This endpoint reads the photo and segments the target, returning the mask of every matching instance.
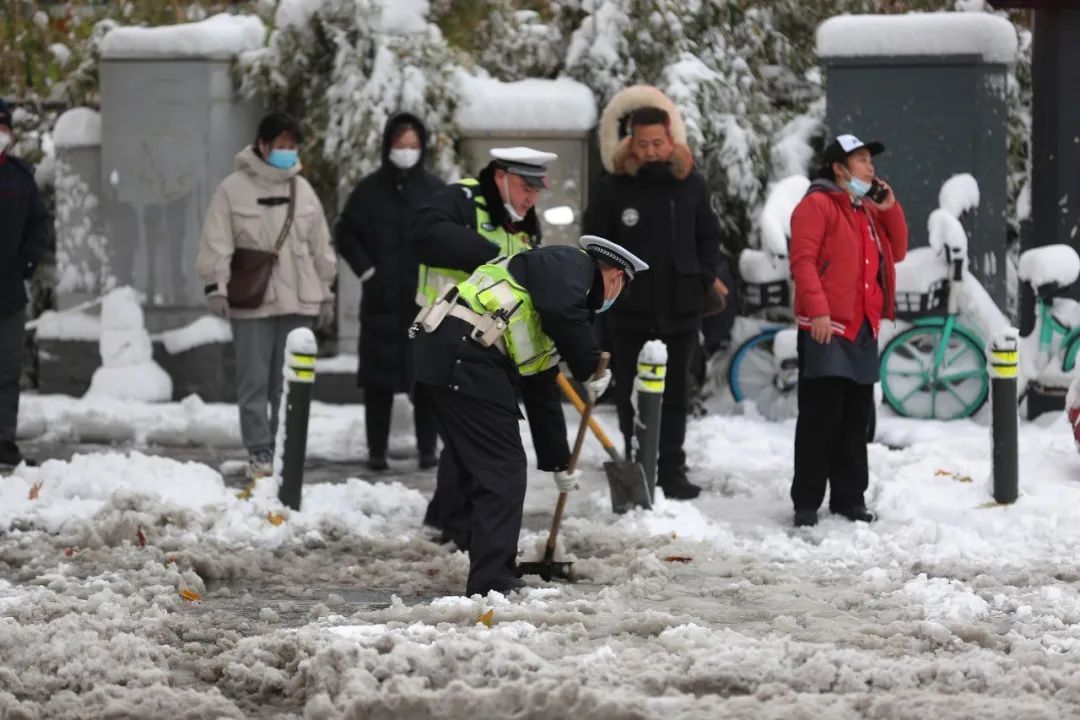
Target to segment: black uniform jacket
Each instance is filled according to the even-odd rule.
[[[626,289],[607,319],[614,330],[625,329],[662,335],[682,333],[697,329],[701,321],[706,290],[717,276],[723,261],[720,254],[723,232],[710,202],[710,194],[704,177],[693,168],[693,159],[687,146],[677,145],[671,162],[637,166],[629,152],[629,144],[624,142],[614,159],[615,172],[601,178],[592,194],[584,219],[584,233],[600,236],[622,245],[649,264],[651,268]]]
[[[415,256],[420,262],[430,266],[471,272],[478,266],[490,261],[500,254],[499,247],[478,233],[475,202],[472,194],[476,189],[469,189],[457,184],[451,184],[436,194],[427,205],[420,210],[413,228],[412,239]],[[537,247],[541,241],[540,227],[535,210],[531,208],[520,223],[512,223],[494,181],[495,164],[489,164],[477,177],[480,183],[479,191],[483,194],[493,227],[504,227],[511,233],[523,231],[531,236],[531,247]]]
[[[513,362],[495,347],[484,348],[467,337],[471,326],[459,319],[448,316],[433,334],[420,333],[415,340],[415,369],[417,382],[448,389],[505,411],[519,413],[517,398],[519,390],[525,406],[540,470],[561,470],[567,467],[569,452],[560,392],[555,381],[557,368],[522,378]],[[509,263],[509,272],[529,293],[540,318],[543,331],[550,337],[575,378],[585,380],[594,372],[601,351],[591,326],[596,311],[602,302],[604,291],[600,269],[591,257],[578,249],[565,246],[550,246],[517,255]]]
[[[446,185],[424,167],[428,135],[420,119],[405,112],[390,117],[385,127],[381,167],[361,180],[349,197],[335,229],[335,243],[340,254],[359,277],[374,267],[376,274],[364,283],[360,308],[359,369],[358,384],[402,393],[411,390],[411,349],[406,332],[418,309],[415,302],[419,263],[412,253],[410,232],[419,208]],[[392,131],[403,122],[416,128],[421,140],[421,160],[411,168],[402,171],[389,161]]]
[[[23,281],[29,279],[37,265],[49,247],[52,234],[51,219],[34,177],[33,167],[20,158],[4,154],[0,158],[0,316],[7,316],[24,310],[27,300]]]

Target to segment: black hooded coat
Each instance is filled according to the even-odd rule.
[[[412,348],[406,333],[418,310],[415,300],[418,277],[418,262],[412,250],[410,234],[417,210],[446,184],[424,167],[428,138],[427,131],[419,117],[401,112],[389,119],[384,132],[381,167],[361,180],[349,197],[336,226],[335,239],[337,250],[359,278],[374,267],[376,273],[364,283],[360,309],[359,368],[358,385],[404,392],[411,390]],[[412,168],[401,170],[389,161],[393,131],[404,122],[417,129],[421,142],[421,160]]]

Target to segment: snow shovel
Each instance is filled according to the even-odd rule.
[[[572,580],[571,569],[572,562],[554,562],[554,556],[559,531],[568,496],[568,492],[560,492],[558,498],[542,560],[538,562],[525,562],[517,564],[519,575],[539,575],[545,582],[556,578]],[[566,472],[570,474],[575,470],[591,415],[594,402],[594,398],[590,395],[585,404]],[[606,370],[610,357],[610,353],[602,352],[597,366],[596,375],[600,375]]]
[[[621,514],[637,506],[647,509],[651,507],[647,478],[643,467],[640,463],[628,461],[620,454],[595,417],[590,415],[587,423],[612,460],[603,464],[608,479],[614,513]],[[584,415],[585,405],[568,379],[560,372],[556,378],[564,394],[577,410]]]

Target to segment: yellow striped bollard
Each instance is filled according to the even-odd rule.
[[[1002,504],[1015,502],[1018,497],[1018,416],[1017,387],[1019,367],[1019,331],[1011,326],[996,333],[989,344],[988,361],[988,370],[991,380],[991,424],[993,493],[995,501]]]
[[[665,385],[668,355],[666,346],[661,340],[650,340],[643,347],[639,354],[635,384],[636,406],[635,434],[638,447],[638,460],[644,469],[649,489],[650,502],[654,502],[658,460],[662,402]]]
[[[284,418],[279,424],[276,444],[275,475],[280,474],[279,500],[297,512],[300,508],[311,401],[315,379],[315,367],[317,355],[317,344],[313,331],[307,328],[299,328],[290,332],[286,340],[283,374],[285,380],[279,416]]]

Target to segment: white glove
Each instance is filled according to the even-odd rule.
[[[218,294],[207,296],[207,303],[209,311],[215,316],[226,319],[229,317],[229,303],[225,296]]]
[[[575,469],[571,474],[564,471],[554,471],[553,475],[555,484],[560,492],[569,492],[578,489],[578,481],[581,476],[581,472]]]
[[[612,372],[606,368],[598,378],[595,374],[583,383],[586,389],[592,394],[593,398],[598,398],[607,390],[612,378]]]

